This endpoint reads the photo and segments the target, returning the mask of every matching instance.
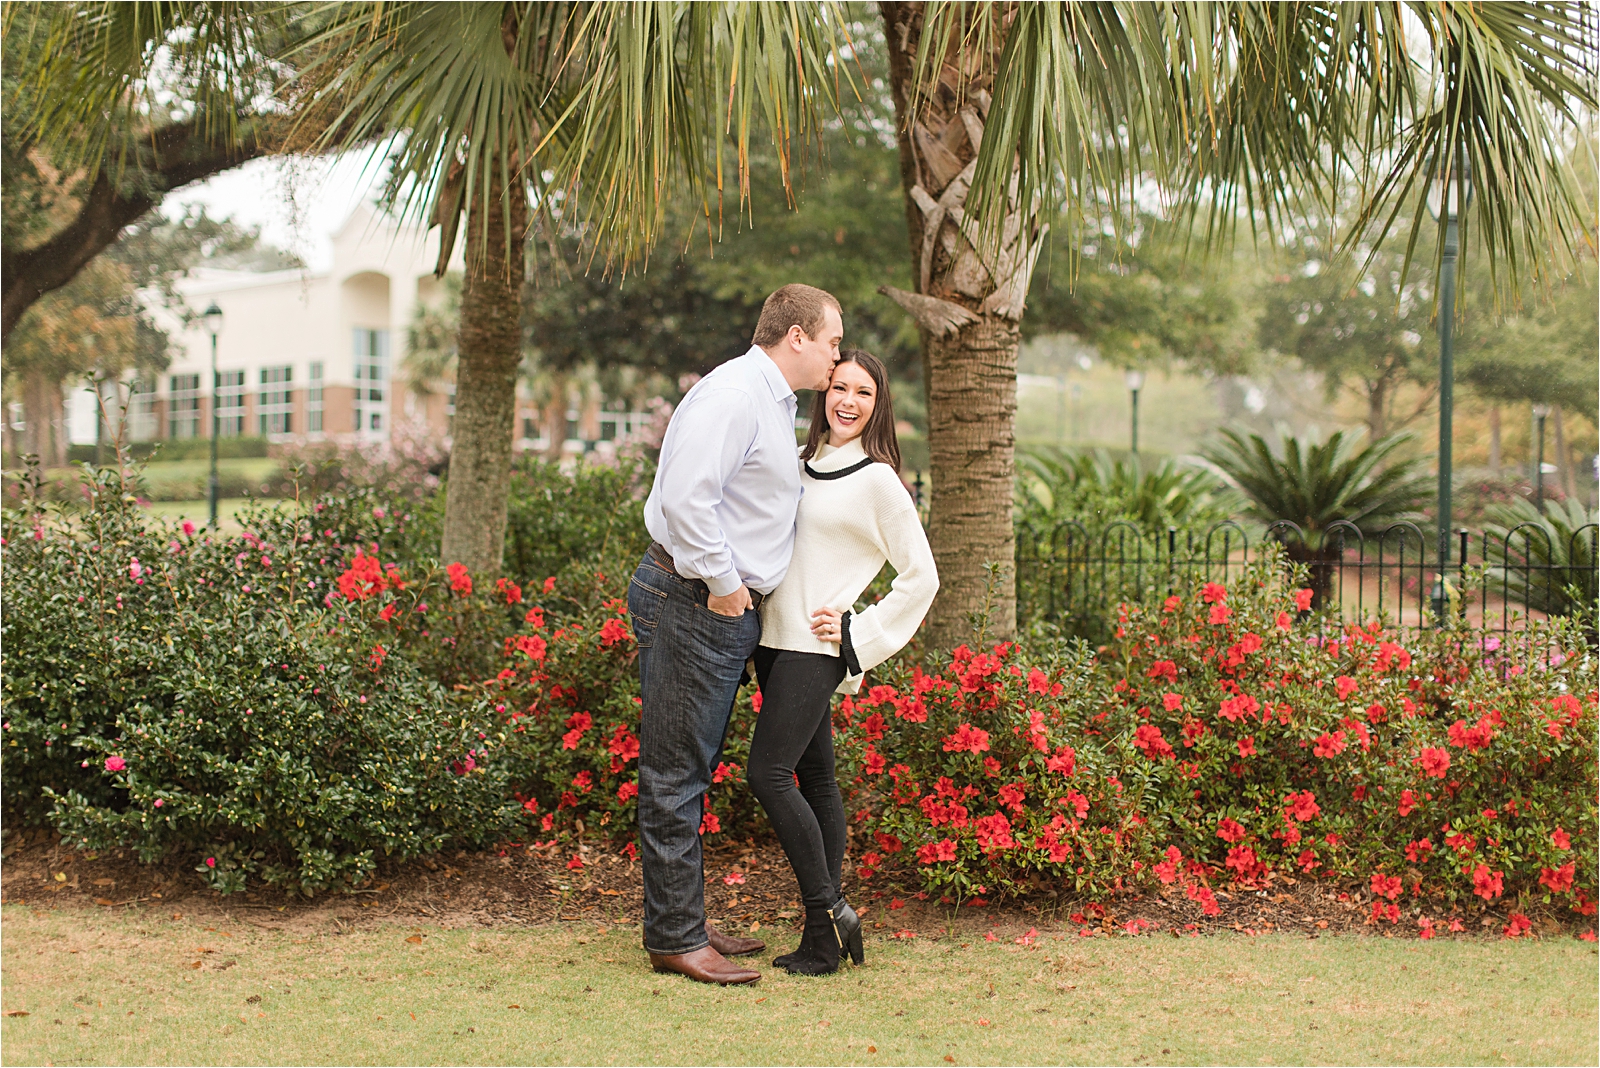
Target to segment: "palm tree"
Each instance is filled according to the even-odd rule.
[[[517,370],[522,356],[518,306],[525,277],[524,245],[533,211],[558,215],[575,202],[601,239],[620,233],[623,264],[659,237],[669,194],[684,183],[699,191],[724,181],[723,148],[733,149],[742,191],[751,139],[764,127],[787,165],[793,145],[816,131],[818,108],[830,102],[834,78],[825,61],[838,51],[823,21],[785,4],[411,3],[345,3],[313,45],[322,55],[310,70],[308,94],[322,102],[310,110],[322,150],[370,145],[403,130],[391,151],[391,184],[402,212],[441,226],[440,273],[445,269],[465,213],[466,270],[460,311],[454,431],[440,556],[478,571],[499,568],[506,522]]]
[[[1418,458],[1395,459],[1394,453],[1411,439],[1409,434],[1393,435],[1359,447],[1360,435],[1347,437],[1341,430],[1320,445],[1285,436],[1274,449],[1260,434],[1246,439],[1233,430],[1224,430],[1222,444],[1205,449],[1205,456],[1250,500],[1250,512],[1265,524],[1294,524],[1295,529],[1280,538],[1290,559],[1310,566],[1314,605],[1320,605],[1331,588],[1333,566],[1344,549],[1342,530],[1354,526],[1363,535],[1381,536],[1391,525],[1409,517],[1428,499],[1431,484]]]

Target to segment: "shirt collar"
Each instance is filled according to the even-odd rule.
[[[752,345],[751,349],[745,354],[755,365],[771,391],[774,400],[780,402],[795,400],[796,396],[774,361],[759,345]]]

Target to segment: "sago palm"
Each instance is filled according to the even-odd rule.
[[[1244,437],[1231,429],[1222,431],[1222,443],[1207,448],[1204,455],[1250,500],[1249,511],[1265,524],[1293,523],[1298,530],[1280,534],[1289,558],[1309,565],[1315,602],[1320,605],[1330,589],[1333,567],[1346,542],[1335,523],[1351,523],[1364,535],[1380,536],[1394,523],[1412,516],[1429,497],[1431,484],[1418,458],[1396,458],[1395,453],[1410,439],[1410,435],[1394,435],[1363,445],[1360,436],[1337,432],[1321,444],[1285,436],[1274,449],[1260,434]]]
[[[1582,611],[1593,611],[1600,596],[1600,577],[1597,573],[1596,545],[1600,537],[1600,517],[1574,498],[1563,501],[1545,501],[1542,514],[1531,502],[1520,500],[1492,509],[1485,531],[1485,557],[1489,565],[1486,577],[1489,592],[1548,615],[1567,615]]]

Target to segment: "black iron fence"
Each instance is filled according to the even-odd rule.
[[[1377,532],[1364,532],[1354,523],[1339,521],[1311,533],[1287,521],[1252,531],[1230,520],[1201,531],[1171,529],[1153,534],[1129,522],[1116,521],[1094,532],[1071,520],[1044,529],[1025,524],[1018,529],[1017,578],[1019,619],[1025,623],[1043,619],[1095,641],[1106,637],[1118,603],[1162,596],[1208,581],[1227,582],[1263,558],[1265,549],[1307,567],[1315,605],[1351,622],[1383,617],[1392,627],[1413,628],[1435,625],[1441,617],[1488,633],[1524,630],[1529,621],[1591,610],[1596,602],[1600,526],[1592,522],[1571,532],[1542,522],[1480,532],[1457,530],[1445,568],[1439,567],[1436,535],[1406,521]]]

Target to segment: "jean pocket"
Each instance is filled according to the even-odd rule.
[[[638,648],[649,648],[653,643],[660,617],[667,598],[666,593],[645,584],[636,577],[630,582],[628,593],[628,612]]]

